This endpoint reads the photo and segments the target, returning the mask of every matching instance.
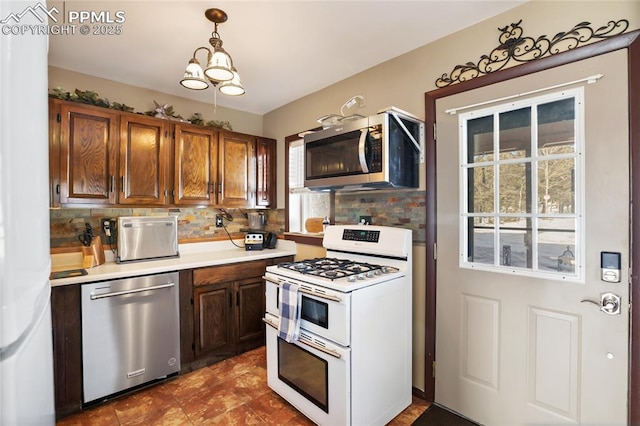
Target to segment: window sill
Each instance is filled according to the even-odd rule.
[[[323,233],[284,233],[284,239],[293,241],[297,243],[310,245],[317,246],[322,246],[323,238]]]

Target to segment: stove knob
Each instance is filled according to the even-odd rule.
[[[389,272],[387,267],[386,266],[382,266],[381,269],[381,273],[385,273],[385,274]]]
[[[381,275],[382,273],[383,272],[379,269],[376,269],[374,272],[375,275]]]
[[[373,278],[374,276],[374,275],[373,271],[369,271],[366,273],[366,277],[369,278]]]
[[[364,275],[362,274],[358,274],[357,277],[358,280],[364,280]]]
[[[347,279],[348,282],[355,282],[356,280],[356,276],[354,275],[350,275],[352,276],[348,276]]]

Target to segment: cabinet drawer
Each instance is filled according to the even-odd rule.
[[[193,271],[193,278],[194,286],[234,281],[252,277],[260,277],[265,273],[266,265],[266,260],[243,263],[197,269]]]

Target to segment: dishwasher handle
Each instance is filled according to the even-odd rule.
[[[164,288],[174,287],[175,283],[172,282],[168,283],[154,286],[129,290],[114,292],[99,294],[91,294],[89,299],[94,300],[118,296],[137,293],[146,291],[163,289]]]

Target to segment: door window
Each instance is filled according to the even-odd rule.
[[[501,105],[460,115],[461,173],[461,240],[460,254],[462,267],[484,269],[524,275],[542,275],[548,278],[582,280],[583,192],[582,152],[583,140],[583,92],[580,88],[573,90]]]

